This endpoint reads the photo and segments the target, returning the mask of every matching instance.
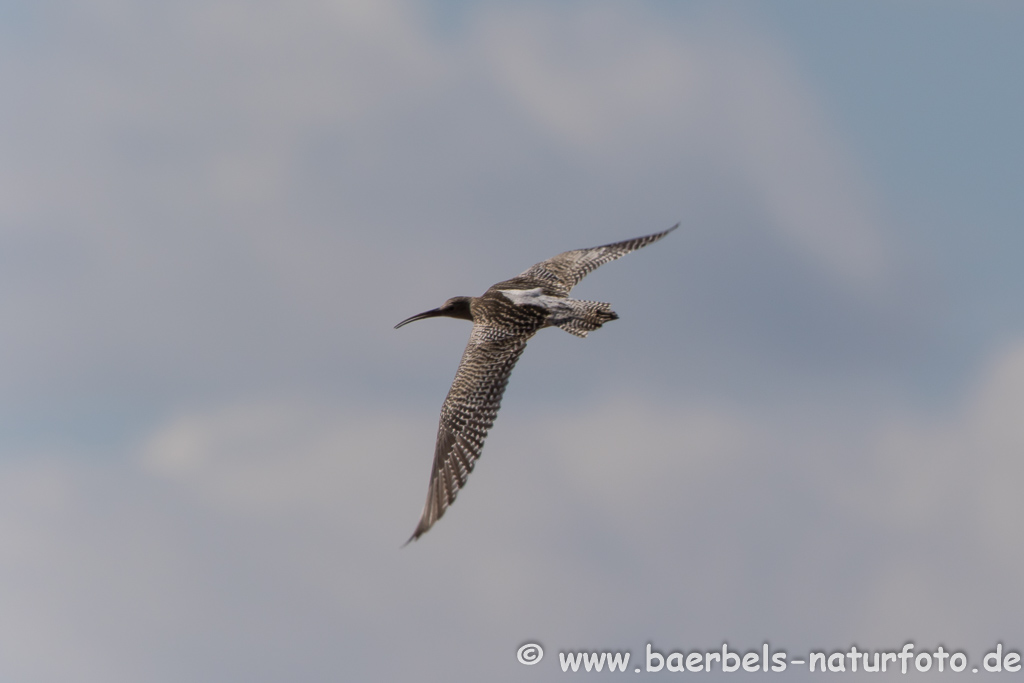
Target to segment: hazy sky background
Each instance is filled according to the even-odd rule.
[[[450,680],[538,681],[559,678],[558,650],[669,650],[750,649],[898,650],[906,641],[967,651],[974,666],[995,643],[1024,648],[1024,418],[1024,5],[1009,1],[527,2],[0,0],[0,526],[0,680],[23,682]],[[425,537],[405,548],[426,494],[437,416],[469,331],[464,321],[430,320],[393,331],[394,323],[456,295],[473,295],[555,253],[660,231],[680,221],[671,237],[592,273],[573,294],[611,303],[622,318],[583,340],[549,329],[529,343],[477,468],[457,502]],[[540,641],[548,654],[536,667],[516,663],[517,647]]]

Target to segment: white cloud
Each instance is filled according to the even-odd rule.
[[[974,538],[983,539],[990,551],[1023,562],[1024,554],[1007,541],[1024,512],[1024,504],[1016,492],[1024,478],[1024,468],[1018,455],[1024,447],[1024,432],[1019,417],[1024,407],[1024,345],[1017,344],[994,354],[956,414],[924,418],[905,415],[883,422],[869,445],[868,457],[858,467],[841,474],[833,470],[838,492],[847,497],[845,504],[856,507],[857,514],[905,533],[932,530],[950,521],[950,514],[970,514],[970,520],[959,519]]]
[[[383,473],[401,466],[409,459],[398,454],[428,451],[415,437],[431,433],[431,419],[415,420],[399,414],[369,414],[361,410],[347,410],[305,403],[273,402],[239,405],[174,419],[156,431],[141,447],[142,459],[146,471],[198,492],[213,506],[241,514],[266,513],[329,515],[356,523],[345,525],[349,532],[356,533],[365,528],[377,528],[364,518],[383,506],[379,496],[393,488]]]
[[[642,166],[660,166],[668,160],[690,157],[696,164],[727,169],[750,192],[769,217],[770,226],[831,277],[864,293],[877,295],[890,273],[876,205],[853,157],[828,122],[827,117],[795,65],[778,45],[758,34],[717,23],[684,30],[678,25],[661,25],[640,13],[626,12],[609,5],[595,5],[580,11],[506,10],[487,16],[481,27],[479,48],[510,98],[557,143],[570,147],[590,162],[623,167],[631,174],[642,173]]]
[[[1005,350],[992,364],[966,419],[966,428],[969,434],[966,452],[971,454],[972,465],[978,468],[978,503],[983,513],[978,525],[990,548],[999,555],[1013,560],[1024,570],[1024,549],[1014,540],[1019,533],[1020,520],[1024,518],[1024,498],[1020,494],[1024,478],[1024,421],[1020,420],[1024,412],[1024,345],[1016,345]]]
[[[484,670],[494,638],[514,640],[535,631],[560,648],[563,639],[620,638],[633,649],[646,638],[755,638],[759,623],[778,629],[772,638],[806,638],[806,626],[779,619],[785,605],[806,604],[799,616],[816,625],[818,636],[892,645],[886,638],[957,639],[972,646],[992,632],[982,625],[1013,602],[1011,595],[990,609],[978,600],[1020,573],[1021,552],[1011,541],[1020,512],[1019,424],[1012,418],[1024,392],[1024,342],[995,358],[960,411],[942,420],[893,415],[870,426],[861,440],[843,441],[842,429],[828,429],[812,439],[761,411],[625,397],[541,412],[507,407],[465,492],[432,532],[404,551],[397,548],[415,523],[426,485],[435,416],[287,401],[247,402],[169,419],[134,448],[131,462],[87,467],[73,454],[10,460],[2,468],[4,491],[0,512],[4,651],[0,669],[15,676],[29,672],[43,680],[134,680],[154,662],[177,658],[179,675],[196,675],[204,646],[234,653],[219,675],[248,675],[257,666],[295,667],[307,654],[297,643],[339,623],[361,626],[346,664],[364,672],[377,665],[398,676],[411,671],[430,648],[483,647],[460,662],[464,672]],[[935,565],[922,550],[936,539],[963,554]],[[451,614],[438,629],[423,635],[423,614]],[[320,654],[305,663],[324,675],[336,665]],[[761,580],[745,582],[752,561]],[[409,656],[387,659],[396,646]],[[741,614],[750,628],[733,628]],[[965,587],[964,578],[988,583]]]
[[[482,18],[477,47],[512,102],[544,127],[557,143],[565,143],[605,161],[635,154],[649,155],[652,147],[666,144],[675,152],[680,142],[694,134],[686,129],[700,122],[693,119],[702,108],[700,101],[706,86],[699,81],[706,75],[699,42],[673,34],[633,14],[616,11],[606,5],[585,8],[581,13],[534,9],[497,11]]]
[[[812,261],[862,292],[878,295],[890,274],[882,228],[873,197],[850,150],[843,144],[793,62],[778,47],[750,34],[711,45],[713,72],[708,98],[716,102],[717,123],[712,156],[724,155],[749,184],[770,215],[775,229],[799,247]]]

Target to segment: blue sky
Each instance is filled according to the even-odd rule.
[[[1014,2],[447,3],[92,0],[0,4],[0,260],[0,360],[0,678],[13,681],[438,680],[545,680],[559,676],[556,651],[574,649],[733,648],[899,649],[904,642],[962,648],[977,661],[996,642],[1019,649],[1024,429],[1024,277],[1021,272],[1024,167],[1022,10]],[[462,321],[430,320],[393,331],[394,323],[456,295],[473,295],[555,253],[660,231],[680,221],[680,231],[587,277],[574,295],[610,302],[622,318],[582,340],[552,329],[537,335],[516,370],[482,459],[458,501],[434,529],[404,550],[425,496],[438,410],[470,330]],[[549,657],[530,669],[515,662],[516,647],[533,638],[544,644]]]

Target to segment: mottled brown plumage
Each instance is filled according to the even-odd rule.
[[[472,320],[474,325],[451,388],[442,406],[427,500],[419,523],[409,541],[416,539],[428,530],[454,501],[481,453],[485,437],[494,422],[511,372],[530,338],[543,327],[555,326],[580,337],[618,317],[607,303],[569,299],[568,294],[586,275],[602,265],[660,239],[676,228],[678,224],[663,232],[593,248],[568,251],[536,264],[516,277],[493,285],[480,297],[454,297],[440,307],[412,317],[398,324],[396,328],[418,319],[441,316]]]

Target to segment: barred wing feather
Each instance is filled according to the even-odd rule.
[[[409,542],[416,539],[428,530],[454,501],[459,490],[465,486],[467,478],[481,452],[485,438],[496,417],[510,374],[532,334],[516,334],[488,325],[475,323],[452,385],[442,407],[427,500],[419,523]]]
[[[671,228],[659,233],[596,247],[568,251],[536,264],[521,274],[519,278],[535,279],[543,281],[558,292],[562,296],[567,296],[571,289],[592,271],[605,264],[659,240],[678,227],[677,224]]]

